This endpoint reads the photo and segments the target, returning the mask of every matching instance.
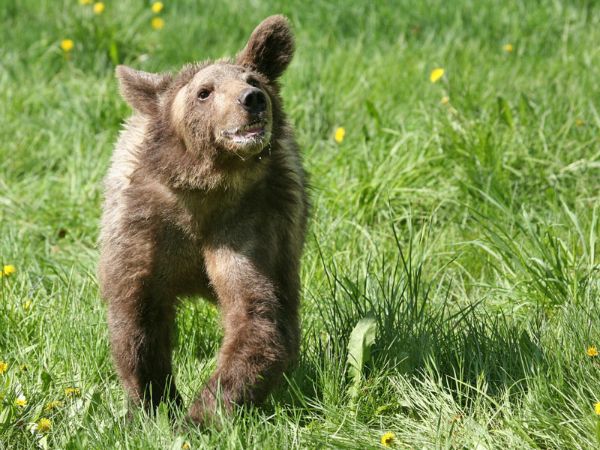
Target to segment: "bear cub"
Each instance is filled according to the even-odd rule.
[[[99,279],[102,295],[107,303],[111,348],[117,371],[130,398],[151,410],[164,400],[182,404],[172,376],[173,327],[178,297],[198,294],[218,305],[225,334],[218,355],[217,368],[189,410],[189,418],[200,425],[213,417],[219,404],[229,411],[235,404],[260,403],[299,352],[299,272],[308,212],[305,174],[297,144],[283,110],[278,80],[293,58],[294,40],[287,20],[282,16],[272,16],[263,21],[253,32],[246,45],[236,58],[185,65],[177,74],[141,72],[121,65],[116,70],[122,96],[135,111],[120,134],[105,183],[105,200],[101,225]]]

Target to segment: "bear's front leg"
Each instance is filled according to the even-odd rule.
[[[172,328],[174,324],[174,305],[164,298],[144,292],[144,281],[130,281],[129,286],[124,289],[125,295],[114,297],[109,300],[108,316],[112,354],[120,377],[129,395],[136,403],[140,403],[150,410],[156,408],[162,400],[168,400],[181,405],[181,399],[176,389],[172,375],[171,353],[172,349]]]
[[[206,268],[212,285],[217,295],[224,328],[224,337],[217,361],[217,368],[199,397],[192,406],[189,413],[190,419],[199,424],[209,423],[220,404],[227,412],[236,404],[260,403],[277,382],[288,365],[296,357],[299,331],[297,315],[297,292],[281,292],[281,286],[275,286],[273,278],[260,269],[252,258],[226,247],[205,252]]]

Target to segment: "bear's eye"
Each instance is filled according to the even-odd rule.
[[[248,78],[247,81],[248,84],[254,87],[260,87],[260,83],[257,79],[253,78]]]
[[[198,93],[198,98],[201,100],[205,100],[210,96],[211,92],[209,89],[203,88],[205,89],[201,89]]]

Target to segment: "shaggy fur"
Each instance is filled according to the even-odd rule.
[[[220,402],[229,410],[233,404],[260,403],[296,356],[299,348],[299,271],[308,209],[305,180],[298,148],[283,111],[277,81],[291,60],[295,46],[286,18],[275,15],[260,23],[235,61],[227,60],[189,65],[175,75],[144,73],[122,66],[116,68],[123,97],[135,109],[116,145],[111,167],[106,178],[106,196],[102,221],[99,277],[103,297],[107,302],[112,353],[118,373],[131,398],[151,409],[164,399],[182,403],[172,378],[172,335],[177,297],[199,294],[219,305],[225,332],[216,370],[190,410],[190,418],[200,424],[211,418]]]

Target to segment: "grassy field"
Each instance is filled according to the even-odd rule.
[[[150,1],[107,1],[101,15],[75,1],[4,0],[0,5],[0,260],[5,270],[0,282],[0,448],[173,448],[378,448],[384,433],[391,432],[390,448],[541,449],[599,448],[600,440],[600,359],[590,347],[600,347],[600,4],[593,0],[496,1],[492,0],[354,2],[256,1],[167,1],[159,15],[165,28],[153,30]],[[95,278],[102,181],[120,125],[130,111],[117,92],[113,65],[123,62],[145,70],[175,70],[185,62],[234,54],[264,16],[280,12],[289,16],[296,33],[298,53],[283,80],[283,96],[311,174],[313,213],[303,264],[303,337],[300,364],[262,408],[242,408],[217,431],[172,427],[163,408],[152,418],[137,410],[128,421],[125,397],[110,360],[105,313]],[[187,405],[210,375],[221,335],[217,310],[202,301],[188,301],[180,308],[175,366],[178,383]],[[359,319],[374,317],[377,329],[370,356],[353,379],[347,360],[349,336]],[[429,76],[436,67],[445,71],[435,83]],[[333,137],[338,127],[346,129],[341,143]],[[60,49],[63,39],[72,39],[73,49]]]

